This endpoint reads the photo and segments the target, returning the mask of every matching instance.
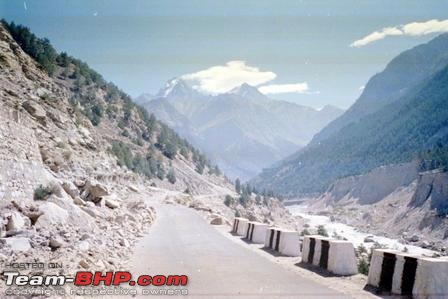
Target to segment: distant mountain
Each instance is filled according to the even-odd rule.
[[[348,124],[357,122],[365,116],[378,110],[398,99],[406,94],[426,79],[445,66],[448,59],[448,34],[443,34],[426,43],[405,51],[392,60],[382,72],[373,76],[366,85],[365,89],[359,99],[341,116],[333,121],[314,137],[312,143],[318,142],[332,135]]]
[[[212,159],[231,178],[239,177],[244,180],[248,179],[256,175],[264,168],[285,157],[307,144],[316,132],[342,113],[341,109],[329,105],[320,110],[288,102],[274,100],[261,93],[257,88],[244,84],[226,93],[217,95],[207,95],[196,90],[179,77],[169,81],[161,91],[155,96],[142,95],[135,100],[158,118],[166,123],[178,133],[198,147]]]
[[[262,174],[253,180],[254,184],[262,185],[284,194],[293,195],[307,193],[321,192],[337,179],[342,177],[364,173],[378,166],[410,161],[423,153],[433,159],[429,164],[441,165],[440,160],[447,160],[448,130],[448,57],[448,35],[442,35],[425,45],[419,46],[403,53],[393,60],[382,73],[374,76],[369,82],[363,95],[346,113],[323,129],[309,145],[270,169],[265,169]]]

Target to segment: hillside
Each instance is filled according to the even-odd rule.
[[[427,79],[447,64],[448,64],[448,34],[444,34],[435,38],[429,42],[415,47],[400,54],[390,62],[382,72],[375,75],[368,81],[360,97],[347,111],[324,128],[314,137],[312,142],[316,143],[336,133],[345,126],[358,121],[368,114],[375,112],[405,95],[413,89],[419,86],[423,80]]]
[[[365,116],[357,122],[344,126],[337,132],[318,142],[316,141],[287,159],[277,167],[264,170],[262,174],[254,180],[255,184],[267,185],[275,191],[290,194],[312,193],[323,192],[334,180],[342,177],[364,173],[378,166],[406,162],[419,157],[423,159],[422,164],[422,169],[431,169],[437,167],[443,167],[446,163],[448,104],[448,68],[446,64],[429,78],[425,78],[396,100]],[[444,35],[435,41],[448,40],[448,35]],[[440,62],[439,56],[427,56],[433,58]],[[417,51],[421,54],[421,48],[416,47]]]
[[[215,95],[206,95],[195,90],[180,78],[169,81],[156,97],[141,96],[136,100],[162,120],[183,137],[199,148],[231,178],[241,177],[245,181],[260,172],[262,168],[268,166],[292,153],[307,144],[315,133],[333,119],[341,114],[342,110],[335,107],[327,106],[320,110],[298,105],[293,103],[271,99],[259,92],[257,88],[245,84],[227,93]]]
[[[135,242],[149,227],[156,217],[156,212],[149,201],[163,200],[170,194],[190,198],[198,194],[214,194],[221,205],[225,194],[234,194],[233,187],[200,153],[165,125],[134,104],[129,97],[113,85],[105,81],[85,64],[63,53],[57,53],[47,40],[36,37],[25,27],[4,23],[0,25],[0,203],[0,259],[2,263],[27,261],[31,255],[41,262],[62,262],[65,269],[54,269],[72,273],[78,269],[115,270],[121,269]]]

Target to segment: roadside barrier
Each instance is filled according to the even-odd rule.
[[[272,227],[266,228],[265,239],[265,246],[278,252],[284,255],[291,256],[300,256],[300,236],[299,232],[286,230],[278,228]]]
[[[248,222],[245,238],[253,242],[254,243],[262,244],[265,240],[266,231],[269,225],[257,222]]]
[[[448,258],[428,258],[409,254],[394,250],[382,249],[375,249],[373,253],[368,276],[368,284],[375,287],[384,292],[389,292],[393,294],[411,296],[415,298],[444,298],[448,297],[448,281],[447,277],[448,271]]]
[[[358,273],[355,252],[353,244],[347,241],[332,239],[318,235],[304,236],[302,255],[302,261],[320,267],[338,275],[352,275]]]
[[[232,231],[233,232],[241,236],[244,236],[247,229],[247,227],[249,220],[244,218],[238,217],[237,216],[234,220]]]

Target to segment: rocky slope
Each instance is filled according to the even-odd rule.
[[[407,163],[402,165],[383,166],[363,175],[349,177],[338,180],[320,197],[307,199],[308,209],[314,213],[331,215],[334,220],[358,227],[361,231],[400,239],[403,243],[416,245],[445,252],[448,245],[448,220],[447,216],[448,206],[448,173],[440,171],[419,172],[416,163]]]
[[[98,80],[92,82],[94,71],[86,72],[75,59],[56,64],[51,75],[38,63],[24,52],[5,27],[0,24],[0,264],[22,262],[46,262],[63,263],[63,268],[42,270],[46,273],[60,273],[71,274],[80,268],[98,271],[118,269],[123,270],[122,266],[136,239],[144,233],[156,217],[155,210],[147,204],[161,195],[163,188],[192,194],[211,193],[232,193],[231,186],[225,178],[213,172],[213,168],[199,152],[184,142],[165,126],[154,119],[147,118],[124,94]],[[36,273],[36,268],[22,271]]]
[[[208,155],[213,162],[217,163],[224,173],[233,179],[237,177],[246,180],[259,173],[262,169],[287,156],[305,145],[311,140],[312,136],[329,122],[341,114],[343,110],[330,106],[325,106],[322,111],[288,102],[271,99],[259,92],[257,88],[245,84],[229,92],[216,95],[207,95],[197,91],[181,78],[171,80],[155,97],[142,95],[136,100],[173,129]]]

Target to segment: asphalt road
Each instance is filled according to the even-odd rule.
[[[188,275],[188,296],[180,296],[184,298],[296,298],[348,298],[348,297],[311,280],[294,273],[227,238],[210,225],[198,214],[194,210],[184,207],[169,205],[159,205],[157,209],[158,217],[150,232],[137,246],[130,263],[130,270],[134,277],[141,275]],[[174,296],[166,295],[162,298],[171,298]],[[153,298],[156,296],[148,296],[145,298]]]

